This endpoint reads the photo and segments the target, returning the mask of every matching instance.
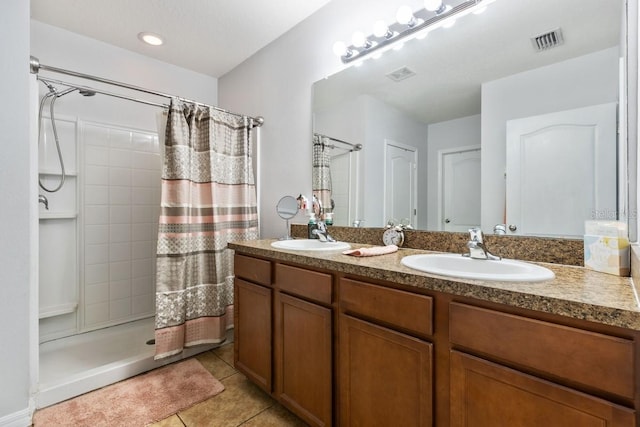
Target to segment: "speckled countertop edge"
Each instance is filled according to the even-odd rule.
[[[452,278],[423,273],[404,266],[399,261],[405,256],[430,252],[430,251],[402,248],[396,253],[371,257],[355,257],[344,255],[338,251],[290,251],[273,248],[270,244],[275,240],[259,240],[228,243],[229,247],[240,253],[266,257],[278,260],[375,279],[388,281],[408,286],[478,299],[553,314],[636,330],[640,331],[640,305],[631,279],[592,271],[581,267],[544,263],[538,263],[553,271],[557,277],[553,280],[535,283],[486,281]],[[350,245],[354,248],[371,246],[357,243]]]

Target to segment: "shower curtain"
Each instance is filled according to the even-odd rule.
[[[332,197],[331,193],[332,189],[330,167],[329,145],[330,141],[328,138],[314,133],[313,138],[312,178],[312,192],[320,202],[325,210],[332,210]]]
[[[227,241],[258,239],[258,224],[255,185],[253,175],[250,130],[252,120],[206,107],[193,105],[173,99],[171,103],[167,119],[162,172],[162,189],[157,251],[156,294],[156,359],[178,354],[185,347],[201,344],[222,342],[225,338],[226,330],[233,323],[233,251],[227,248]]]

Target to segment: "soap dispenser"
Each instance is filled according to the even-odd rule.
[[[318,228],[315,216],[315,213],[311,212],[309,219],[308,226],[308,238],[311,239],[316,239],[319,237],[313,233]]]

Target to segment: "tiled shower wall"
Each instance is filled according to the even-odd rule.
[[[80,128],[82,180],[81,191],[82,244],[81,261],[84,290],[81,329],[88,330],[154,315],[155,271],[155,257],[160,199],[160,160],[157,135],[151,133],[93,123],[83,123]]]

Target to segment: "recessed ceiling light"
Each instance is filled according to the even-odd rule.
[[[148,32],[141,32],[138,34],[138,38],[142,41],[150,45],[157,46],[161,45],[165,42],[164,41],[160,35],[154,33]]]

